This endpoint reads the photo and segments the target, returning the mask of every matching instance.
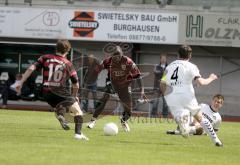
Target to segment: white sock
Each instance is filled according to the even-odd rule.
[[[220,142],[220,141],[211,124],[208,119],[207,119],[203,117],[200,123],[200,124],[205,131],[211,138],[214,143],[219,142]]]

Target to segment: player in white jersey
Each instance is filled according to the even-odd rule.
[[[223,146],[223,145],[217,136],[212,126],[206,118],[202,117],[202,114],[199,112],[201,108],[198,103],[195,97],[195,93],[192,82],[193,80],[197,82],[198,85],[207,85],[218,78],[214,73],[210,74],[208,78],[202,78],[198,69],[197,66],[190,62],[189,61],[192,55],[192,50],[190,46],[186,45],[182,45],[179,49],[178,52],[179,55],[178,60],[173,61],[172,63],[168,65],[166,69],[162,79],[161,84],[162,91],[165,91],[164,94],[166,97],[167,104],[175,120],[180,127],[180,131],[183,137],[188,137],[190,129],[189,126],[189,111],[200,124],[204,130],[212,139],[216,146]]]
[[[203,117],[209,120],[215,132],[218,132],[219,130],[220,125],[222,121],[221,115],[219,113],[220,108],[223,106],[224,101],[224,97],[220,94],[215,94],[217,95],[214,95],[211,101],[211,104],[200,104],[201,106],[201,112]],[[190,131],[189,133],[193,135],[202,135],[204,131],[200,124],[195,120],[191,121],[193,122],[190,121]],[[168,129],[167,134],[173,134],[177,135],[181,133],[180,132],[179,127],[175,130],[169,130]]]

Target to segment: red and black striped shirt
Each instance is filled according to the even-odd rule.
[[[125,56],[124,55],[118,63],[114,63],[112,60],[112,57],[110,57],[104,60],[98,68],[98,72],[99,72],[103,69],[107,69],[108,71],[108,77],[110,77],[111,81],[114,86],[123,87],[127,86],[131,83],[132,79],[136,79],[140,77],[141,74],[140,71],[136,65],[129,57]]]
[[[71,95],[71,92],[69,86],[69,81],[70,79],[73,84],[78,83],[78,78],[77,73],[73,66],[73,65],[69,60],[62,56],[58,55],[51,54],[47,54],[42,56],[33,64],[35,65],[37,70],[42,70],[43,78],[43,84],[44,88],[43,91],[46,92],[50,91],[50,90],[55,93],[63,95]]]

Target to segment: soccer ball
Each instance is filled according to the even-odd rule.
[[[109,136],[113,136],[118,134],[118,126],[114,123],[109,123],[105,124],[105,125],[103,129],[104,133],[104,135]]]

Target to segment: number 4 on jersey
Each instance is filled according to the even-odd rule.
[[[172,80],[176,80],[177,82],[178,76],[178,68],[180,67],[177,67],[174,71],[171,77]]]

